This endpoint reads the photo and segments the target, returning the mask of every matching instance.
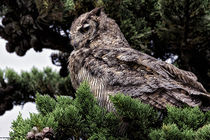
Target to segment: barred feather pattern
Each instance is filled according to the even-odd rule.
[[[180,107],[186,105],[194,107],[197,106],[204,110],[210,110],[210,96],[203,87],[202,84],[197,81],[197,77],[193,73],[179,69],[173,65],[156,59],[148,55],[131,48],[121,32],[115,21],[107,17],[105,13],[99,8],[84,14],[74,21],[70,30],[72,39],[71,44],[76,48],[71,54],[69,58],[69,68],[72,84],[75,89],[79,86],[81,82],[85,80],[90,84],[90,88],[100,105],[105,107],[109,110],[113,110],[113,106],[109,99],[109,95],[114,95],[117,93],[121,93],[138,99],[159,109],[165,109],[169,105]],[[83,24],[89,24],[90,29],[85,32],[80,33],[81,28],[83,28]]]

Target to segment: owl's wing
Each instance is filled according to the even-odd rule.
[[[163,77],[172,79],[177,81],[181,83],[182,84],[188,85],[192,88],[194,88],[202,92],[206,92],[206,91],[202,85],[202,84],[197,81],[197,77],[191,72],[182,70],[173,65],[160,60],[155,59],[155,58],[143,53],[139,52],[137,52],[134,50],[129,48],[130,52],[132,50],[132,53],[123,52],[118,55],[117,54],[117,59],[121,60],[119,61],[129,62],[133,62],[138,64],[138,65],[146,67],[146,68],[151,70],[156,73],[157,73]]]
[[[93,54],[96,59],[101,60],[99,61],[105,65],[99,64],[99,70],[101,66],[102,67],[101,71],[106,71],[105,74],[107,74],[108,79],[107,82],[107,87],[109,91],[115,93],[120,92],[133,97],[134,98],[138,98],[144,102],[150,104],[159,108],[165,108],[169,104],[177,106],[182,106],[183,104],[187,104],[190,106],[201,106],[203,101],[199,98],[209,98],[207,99],[209,102],[210,96],[206,92],[202,85],[197,81],[197,77],[193,73],[181,70],[172,65],[162,61],[156,59],[150,56],[132,49],[130,48],[120,48],[104,49],[104,47],[102,51],[98,50]]]

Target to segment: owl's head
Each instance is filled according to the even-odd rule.
[[[76,19],[72,24],[70,31],[71,44],[76,50],[87,45],[99,35],[106,27],[106,21],[107,17],[102,8],[96,8],[91,11],[84,14],[83,14]]]

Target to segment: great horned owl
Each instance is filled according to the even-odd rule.
[[[70,30],[71,40],[71,44],[74,48],[74,49],[69,58],[69,68],[72,84],[75,89],[85,80],[90,84],[91,91],[92,91],[99,102],[100,105],[105,107],[109,110],[112,110],[112,105],[109,99],[109,95],[114,95],[117,93],[123,93],[132,97],[140,99],[144,103],[149,104],[159,109],[165,109],[167,105],[172,105],[180,107],[184,105],[192,106],[193,107],[198,106],[205,110],[209,110],[209,106],[210,96],[203,87],[197,80],[197,78],[193,73],[179,69],[173,65],[156,59],[146,54],[140,52],[131,48],[115,21],[106,15],[101,8],[96,8],[89,12],[83,14],[73,22]]]

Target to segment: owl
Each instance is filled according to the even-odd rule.
[[[138,51],[130,47],[127,41],[114,20],[108,17],[104,12],[102,8],[94,8],[92,11],[85,13],[80,16],[73,22],[70,30],[71,42],[70,42],[74,49],[69,58],[69,63],[68,68],[70,72],[71,81],[74,88],[77,89],[81,82],[86,81],[89,83],[92,92],[98,101],[99,105],[104,107],[108,110],[113,110],[113,106],[109,99],[109,95],[114,95],[117,93],[122,93],[136,99],[138,99],[142,102],[150,105],[158,109],[164,109],[169,105],[180,107],[186,106],[187,105],[193,107],[198,106],[204,110],[210,110],[210,96],[203,87],[202,84],[197,81],[197,77],[193,73],[179,69],[173,65],[154,58],[153,57]]]

